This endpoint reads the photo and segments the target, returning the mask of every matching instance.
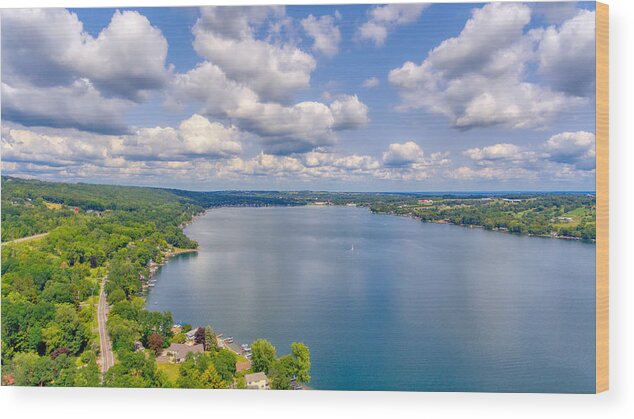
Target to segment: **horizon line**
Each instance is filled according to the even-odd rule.
[[[82,181],[72,182],[44,180],[34,177],[25,177],[3,174],[2,178],[26,180],[33,180],[42,182],[78,185],[113,186],[156,189],[201,193],[232,192],[302,192],[325,193],[342,193],[375,194],[410,194],[414,195],[429,194],[508,194],[516,193],[529,194],[591,194],[596,195],[596,190],[452,190],[408,191],[366,191],[344,190],[306,189],[226,189],[206,190],[184,189],[179,187],[159,186],[153,186],[133,184],[122,184],[106,183],[86,182]]]

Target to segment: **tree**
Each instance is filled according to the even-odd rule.
[[[194,337],[195,344],[205,344],[205,329],[201,327],[199,327],[196,331]]]
[[[125,351],[121,351],[117,353],[119,362],[109,369],[105,377],[105,385],[112,387],[168,387],[168,382],[167,378],[163,373],[157,369],[156,363],[153,357],[147,359],[144,353],[137,353]]]
[[[217,371],[213,363],[210,363],[208,367],[204,370],[200,377],[200,382],[203,388],[218,389],[226,387],[225,383],[220,375]]]
[[[12,367],[15,378],[15,384],[21,386],[43,386],[49,384],[55,376],[53,369],[53,362],[50,357],[46,356],[41,357],[33,353],[19,353],[14,358],[12,362]]]
[[[258,339],[252,343],[251,347],[252,349],[252,368],[254,372],[263,372],[268,374],[276,359],[276,349],[270,342],[264,339]]]
[[[293,358],[294,358],[296,369],[295,373],[298,381],[304,383],[310,382],[310,376],[309,374],[311,365],[310,358],[310,352],[307,346],[303,343],[295,342],[291,344]]]
[[[96,361],[96,356],[94,352],[90,351],[85,351],[81,356],[81,360],[85,365],[78,369],[75,377],[75,381],[74,385],[78,387],[94,387],[99,385],[101,376]]]
[[[149,335],[147,340],[148,348],[153,351],[158,355],[161,350],[162,350],[163,346],[163,338],[160,334],[156,333],[153,333]]]
[[[179,334],[175,334],[170,340],[171,343],[185,343],[186,341],[186,337],[184,333],[177,333]]]
[[[125,292],[120,288],[116,288],[108,294],[107,299],[110,304],[115,304],[121,301],[125,300],[126,296]]]
[[[279,390],[285,390],[290,389],[290,382],[296,370],[296,366],[294,358],[290,355],[286,355],[277,360],[271,371],[271,388]]]
[[[236,371],[236,355],[232,352],[226,349],[220,349],[217,353],[213,360],[214,365],[219,374],[221,375],[222,379],[228,382],[232,380],[232,378]]]
[[[204,348],[206,351],[210,351],[214,350],[214,352],[217,348],[217,342],[216,335],[212,328],[209,325],[205,327]]]

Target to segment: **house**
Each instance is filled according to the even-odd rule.
[[[184,361],[189,353],[197,353],[204,354],[204,347],[202,344],[190,345],[176,343],[172,343],[164,352],[168,355],[171,355],[176,363],[180,363]]]
[[[240,372],[248,370],[251,368],[251,362],[247,360],[245,361],[239,361],[235,363],[236,372]]]
[[[420,202],[418,203],[425,205],[433,205],[433,200],[427,199],[421,199],[417,201]]]
[[[264,390],[269,389],[269,384],[268,379],[264,373],[265,372],[257,372],[259,373],[247,374],[244,376],[247,389],[255,389]]]
[[[185,333],[186,339],[189,341],[193,341],[195,338],[195,334],[198,328],[193,328],[193,329]]]

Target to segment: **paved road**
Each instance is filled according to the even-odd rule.
[[[6,244],[13,244],[28,241],[37,239],[42,238],[49,234],[48,232],[44,233],[43,233],[31,236],[21,238],[2,243],[2,247]]]
[[[109,308],[104,287],[107,277],[104,277],[101,283],[101,286],[99,298],[97,315],[98,319],[98,327],[100,339],[100,358],[101,368],[103,375],[111,367],[114,365],[114,356],[110,339],[107,329],[106,324]]]

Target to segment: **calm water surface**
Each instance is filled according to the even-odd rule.
[[[171,310],[176,322],[213,325],[216,330],[235,337],[238,344],[264,337],[278,347],[278,354],[289,353],[291,341],[304,341],[311,349],[313,387],[320,389],[548,392],[594,392],[594,313],[595,244],[572,241],[518,236],[448,225],[427,224],[408,218],[373,214],[362,208],[330,207],[274,208],[224,208],[212,210],[187,227],[186,234],[201,244],[199,253],[174,258],[157,273],[157,284],[148,295],[148,307],[153,310]]]

